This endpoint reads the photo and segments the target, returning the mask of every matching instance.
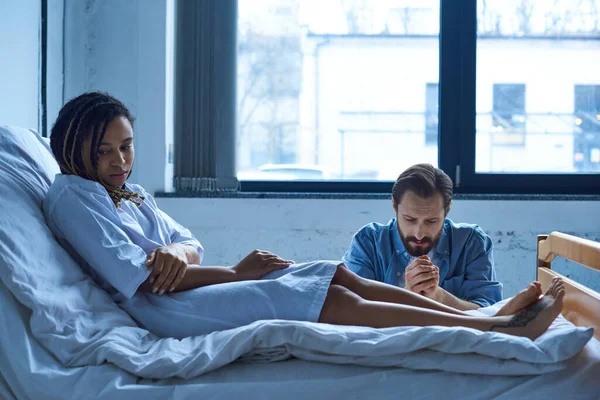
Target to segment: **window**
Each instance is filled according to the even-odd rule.
[[[438,84],[439,66],[439,0],[416,1],[413,7],[405,1],[352,0],[238,0],[238,62],[237,110],[238,122],[236,155],[239,180],[279,180],[382,181],[395,180],[402,170],[417,162],[428,162],[438,166]]]
[[[600,32],[596,23],[597,17],[593,1],[585,2],[562,0],[550,2],[489,0],[478,2],[476,108],[476,173],[526,174],[530,173],[559,174],[575,173],[582,169],[573,162],[575,154],[579,159],[584,152],[586,161],[590,153],[573,123],[573,105],[570,99],[575,83],[597,82],[598,77],[596,65],[600,65]],[[591,103],[587,99],[583,100],[589,108]],[[584,93],[578,94],[574,96],[586,97]],[[581,145],[580,152],[573,148]]]
[[[426,88],[426,102],[425,109],[426,107],[425,126],[425,145],[433,145],[437,146],[438,142],[438,83],[427,83]]]
[[[575,102],[574,107],[575,111],[574,116],[574,158],[573,160],[575,169],[579,171],[600,171],[600,85],[575,85],[574,90],[574,94]]]
[[[429,162],[442,168],[454,180],[456,193],[594,193],[600,185],[600,147],[598,143],[598,77],[596,65],[600,65],[600,7],[597,0],[557,0],[550,2],[521,0],[238,0],[236,10],[226,11],[225,19],[231,24],[237,16],[237,76],[235,150],[228,154],[227,172],[225,178],[239,177],[243,191],[389,192],[391,183],[403,169],[418,162]],[[225,93],[223,103],[232,104],[234,90],[225,87],[230,78],[207,93]],[[228,149],[234,129],[227,129],[215,136],[220,147]],[[227,57],[220,63],[232,66]],[[225,52],[212,51],[215,58]]]
[[[451,65],[442,69],[441,84],[440,140],[445,150],[449,145],[456,154],[441,155],[440,165],[458,182],[457,192],[500,193],[594,193],[600,182],[600,176],[591,169],[583,170],[573,160],[596,157],[596,147],[592,144],[588,150],[578,136],[577,117],[574,110],[573,89],[575,85],[598,85],[598,76],[595,66],[600,64],[600,32],[597,1],[558,0],[551,2],[504,0],[478,0],[456,3],[442,1],[442,38],[455,31],[457,21],[461,21],[462,34],[449,44],[447,54],[442,46],[441,62]],[[460,93],[454,109],[451,95],[444,88]],[[460,62],[449,59],[450,54],[459,52]],[[448,129],[461,132],[457,138]],[[460,113],[458,117],[452,117],[452,111]],[[579,150],[574,147],[577,142],[581,145]]]

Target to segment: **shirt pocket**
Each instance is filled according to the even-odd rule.
[[[405,284],[405,268],[403,265],[406,261],[399,255],[394,254],[389,262],[385,271],[385,276],[382,276],[383,279],[378,278],[377,280],[383,281],[385,283],[403,288]]]

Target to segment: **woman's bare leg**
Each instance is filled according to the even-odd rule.
[[[355,274],[342,264],[339,264],[332,280],[332,284],[343,286],[364,299],[374,301],[398,304],[434,310],[456,315],[467,316],[468,314],[405,289],[368,279],[363,278]]]
[[[337,284],[346,288],[357,294],[364,299],[369,300],[408,305],[459,315],[467,316],[472,314],[466,313],[412,292],[405,289],[376,281],[363,278],[355,274],[342,264],[340,264],[333,278],[332,283]],[[496,316],[504,316],[513,315],[536,302],[541,297],[541,285],[537,282],[533,282],[516,295],[506,304],[499,310]]]
[[[368,326],[377,328],[400,326],[461,326],[486,331],[493,330],[509,334],[528,337],[533,340],[545,332],[551,323],[558,315],[562,308],[562,300],[564,296],[564,289],[559,279],[542,299],[514,316],[481,317],[458,315],[437,310],[406,305],[366,300],[357,294],[342,286],[335,284],[331,285],[318,322],[342,325]]]

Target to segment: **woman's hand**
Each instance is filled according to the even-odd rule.
[[[152,271],[150,275],[150,282],[153,288],[151,292],[161,295],[166,292],[172,292],[179,284],[183,278],[188,266],[188,259],[186,251],[183,245],[175,243],[161,247],[153,251],[148,255],[147,266],[152,266]]]
[[[235,272],[236,276],[236,280],[256,280],[273,271],[287,268],[292,264],[294,264],[294,261],[288,260],[284,260],[278,256],[268,251],[254,250],[236,265],[232,268]]]

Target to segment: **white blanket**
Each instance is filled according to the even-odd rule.
[[[310,360],[378,366],[397,366],[419,370],[435,370],[494,375],[519,375],[548,373],[564,367],[564,362],[581,350],[592,335],[592,329],[569,327],[549,331],[535,341],[492,332],[479,332],[471,329],[432,327],[421,328],[409,327],[377,329],[285,321],[260,321],[245,327],[181,340],[160,339],[141,328],[87,277],[53,238],[45,223],[40,209],[41,201],[56,169],[48,170],[51,157],[45,144],[32,131],[0,128],[0,255],[0,278],[19,302],[32,310],[30,321],[32,333],[45,348],[67,367],[97,365],[107,362],[138,376],[147,378],[194,377],[228,364],[245,355],[261,360],[261,349],[265,349],[267,359],[275,353],[277,359],[293,356]]]
[[[419,371],[401,368],[384,368],[314,362],[295,359],[277,363],[245,364],[237,362],[193,379],[178,379],[158,380],[140,379],[110,363],[94,366],[67,368],[45,350],[32,335],[29,326],[30,312],[11,295],[4,285],[0,284],[0,370],[5,375],[6,385],[0,385],[0,399],[88,399],[126,400],[134,398],[155,399],[257,399],[284,398],[288,400],[347,398],[358,399],[397,399],[400,392],[403,398],[437,398],[442,387],[445,399],[487,399],[510,400],[516,399],[545,400],[552,398],[571,398],[597,400],[600,387],[600,343],[593,338],[579,354],[569,360],[567,368],[553,373],[525,376],[487,376],[431,371]]]

